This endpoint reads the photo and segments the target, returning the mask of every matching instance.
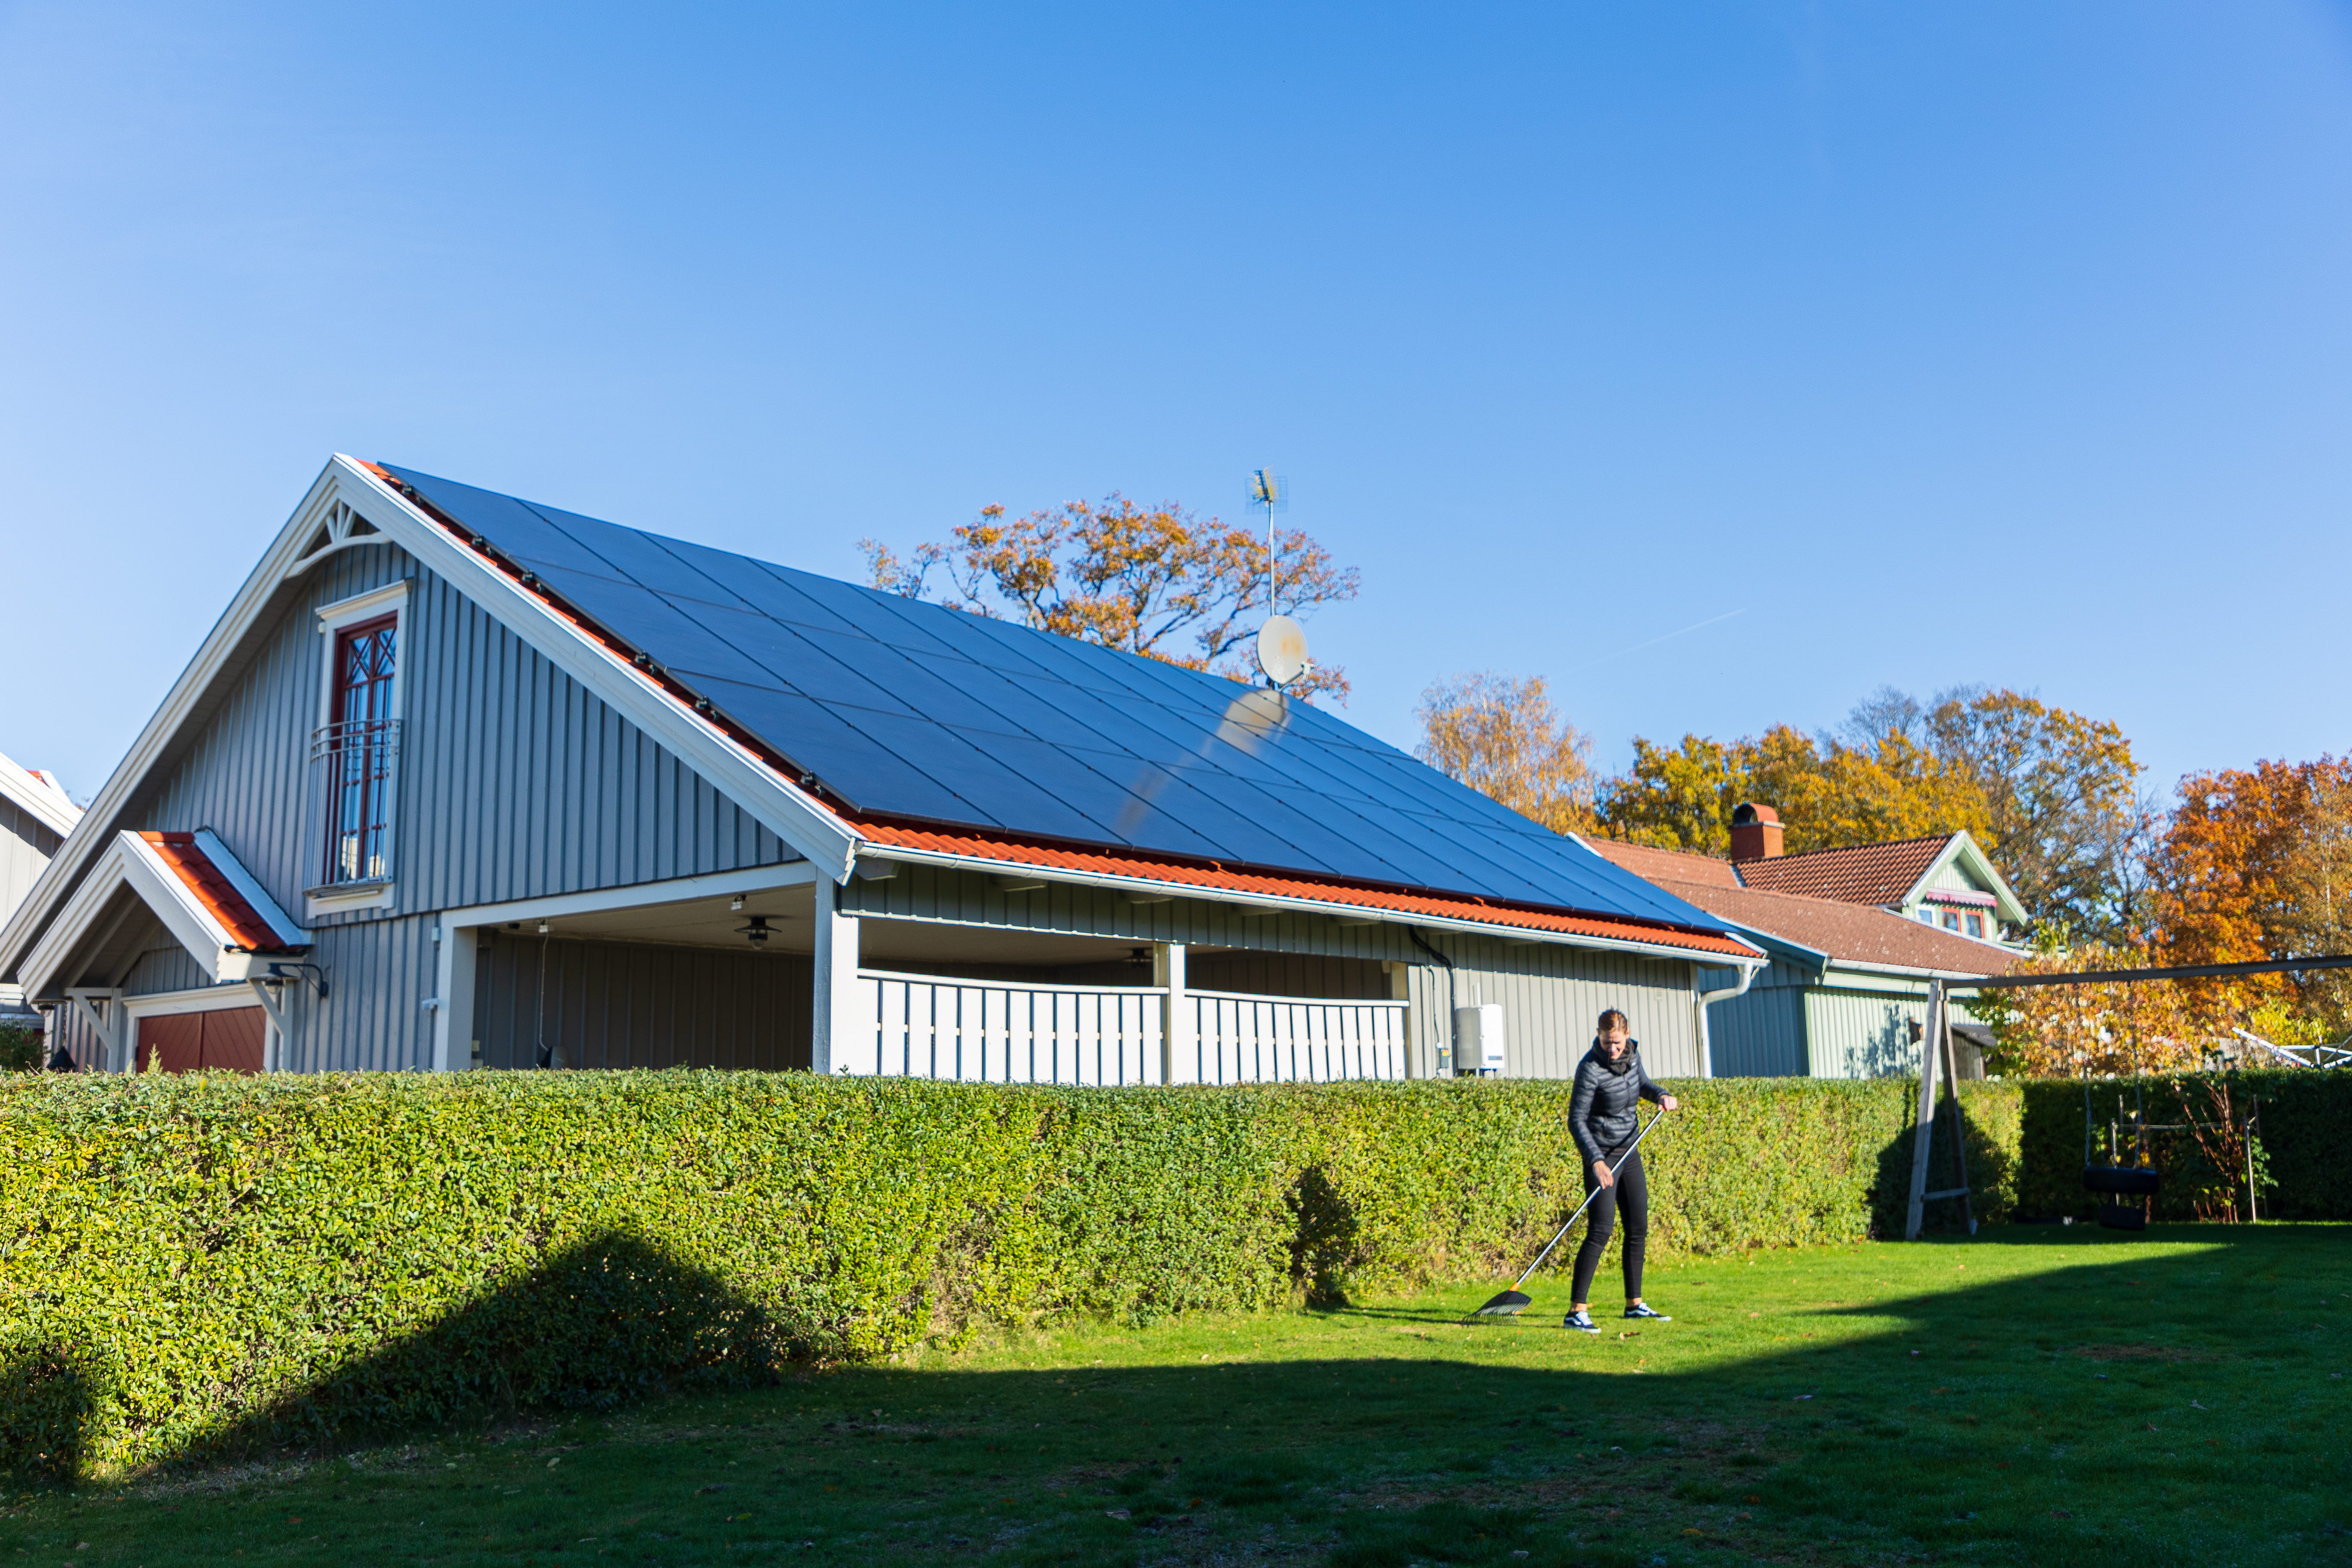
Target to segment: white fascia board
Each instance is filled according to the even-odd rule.
[[[0,753],[0,793],[62,837],[69,834],[82,814],[63,793],[6,756]]]
[[[268,893],[211,828],[200,828],[194,835],[195,842],[214,866],[274,931],[297,942],[308,933]]]
[[[127,830],[118,835],[124,881],[149,907],[177,941],[218,981],[223,962],[236,941],[234,934],[225,928],[150,844],[135,833]]]
[[[1178,882],[1086,872],[895,847],[869,846],[858,851],[861,858],[889,860],[994,875],[1011,870],[1045,881],[1125,892],[1139,891],[1231,904],[1260,912],[1276,911],[1338,916],[1354,919],[1371,917],[1370,923],[1394,924],[1681,961],[1711,961],[1719,968],[1769,963],[1769,955],[1757,949],[1749,961],[1732,954],[1699,953],[1689,948],[1385,910],[1356,904],[1255,892],[1244,895]],[[908,918],[870,914],[860,918]]]
[[[224,670],[301,556],[301,549],[336,498],[339,480],[337,464],[329,463],[201,644],[198,650],[17,909],[0,927],[0,979],[16,973],[67,889],[78,886],[92,863],[113,843],[105,826],[118,818]]]
[[[578,680],[772,831],[836,882],[846,881],[861,836],[828,809],[637,669],[446,532],[441,526],[356,460],[338,453],[327,470],[338,486],[338,497],[397,545],[483,608],[564,672]]]
[[[806,885],[819,874],[812,862],[803,860],[654,882],[613,887],[442,911],[438,916],[446,941],[450,931],[536,920],[549,920],[654,907],[707,898],[763,891]]]

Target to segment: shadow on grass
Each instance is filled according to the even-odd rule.
[[[1294,1361],[1268,1342],[1244,1363],[1196,1363],[1179,1326],[1153,1364],[981,1370],[872,1366],[681,1411],[669,1433],[658,1414],[570,1449],[557,1476],[523,1453],[499,1485],[541,1488],[522,1502],[449,1471],[445,1503],[404,1491],[452,1542],[513,1528],[548,1550],[657,1510],[664,1561],[717,1560],[729,1541],[817,1542],[808,1561],[872,1560],[903,1531],[909,1555],[988,1554],[1009,1564],[1255,1559],[1267,1539],[1348,1567],[1694,1563],[1794,1554],[1843,1537],[1846,1562],[1917,1553],[1958,1563],[2338,1562],[2352,1558],[2352,1480],[2336,1429],[2347,1402],[2318,1403],[2327,1336],[2305,1322],[2248,1316],[2247,1289],[2352,1289],[2339,1234],[2160,1227],[2138,1237],[2010,1229],[1900,1252],[1906,1275],[1951,1273],[1955,1289],[1774,1307],[1773,1342],[1683,1370],[1656,1352],[1747,1322],[1738,1275],[1662,1277],[1682,1322],[1626,1341],[1567,1339],[1549,1318],[1479,1321],[1526,1339],[1523,1361],[1397,1359],[1391,1330],[1463,1323],[1454,1310],[1327,1307]],[[362,1421],[393,1428],[406,1412],[609,1405],[654,1388],[764,1377],[781,1347],[774,1331],[712,1282],[616,1240],[576,1253],[507,1299],[488,1300],[252,1423],[228,1440],[267,1444]],[[1802,1329],[1863,1313],[1888,1320],[1884,1331],[1814,1346]],[[1964,1286],[1980,1259],[2045,1251],[2050,1266]],[[420,1399],[423,1385],[465,1389],[461,1403]],[[50,1409],[71,1406],[71,1377],[58,1373]],[[1549,1284],[1530,1314],[1556,1310]]]
[[[163,1460],[243,1455],[283,1446],[410,1431],[518,1412],[606,1410],[657,1392],[770,1381],[796,1349],[777,1325],[712,1275],[677,1262],[634,1237],[616,1233],[595,1237],[549,1259],[527,1277],[484,1293],[432,1325],[356,1359],[249,1414],[184,1436]],[[85,1474],[97,1434],[129,1416],[112,1406],[117,1381],[85,1346],[50,1340],[0,1358],[0,1469],[58,1482]],[[257,1379],[268,1375],[266,1363],[248,1371]]]

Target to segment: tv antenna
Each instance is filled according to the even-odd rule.
[[[1256,651],[1259,666],[1276,688],[1285,688],[1305,672],[1309,663],[1304,628],[1293,618],[1278,613],[1277,588],[1278,584],[1276,513],[1287,510],[1291,500],[1289,481],[1267,468],[1252,472],[1249,489],[1250,504],[1265,509],[1267,522],[1268,617],[1258,633]]]

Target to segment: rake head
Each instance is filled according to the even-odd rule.
[[[1517,1315],[1531,1304],[1531,1297],[1515,1289],[1499,1293],[1479,1308],[1474,1315]]]

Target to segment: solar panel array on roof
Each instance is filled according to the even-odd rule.
[[[1720,921],[1314,707],[1213,675],[634,530],[388,465],[385,470],[544,580],[549,588],[798,764],[857,811],[1717,929]]]

